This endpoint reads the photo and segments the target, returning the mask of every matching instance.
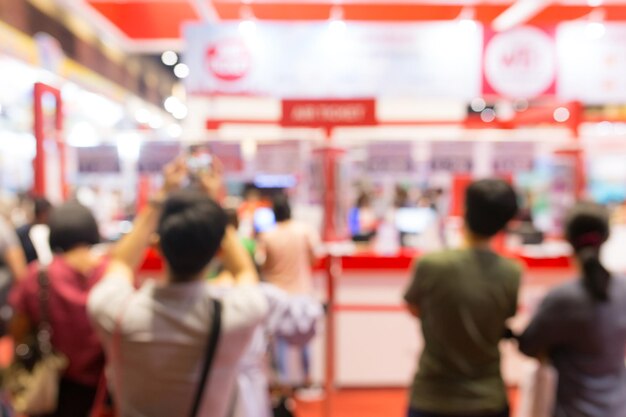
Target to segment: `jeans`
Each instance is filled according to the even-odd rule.
[[[410,417],[509,417],[509,408],[497,413],[461,414],[442,414],[409,409],[407,416]]]
[[[288,360],[288,353],[290,346],[288,342],[284,339],[277,336],[274,341],[274,358],[279,380],[282,384],[288,382],[291,376]],[[298,348],[304,380],[303,382],[307,382],[310,377],[310,348],[309,345]]]

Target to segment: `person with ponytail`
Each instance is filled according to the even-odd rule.
[[[519,338],[519,348],[526,355],[550,360],[559,374],[554,417],[626,417],[626,368],[624,362],[626,343],[626,280],[609,272],[600,262],[600,250],[609,237],[609,217],[605,207],[592,203],[578,203],[566,218],[565,236],[572,247],[580,277],[553,290],[547,295],[527,329]]]

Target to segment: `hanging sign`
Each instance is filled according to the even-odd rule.
[[[282,117],[281,124],[286,127],[323,127],[346,126],[367,126],[376,124],[376,103],[374,99],[367,99],[363,100],[282,100]]]
[[[344,27],[338,28],[330,22],[317,23],[257,22],[250,31],[243,30],[238,23],[187,24],[184,29],[186,45],[185,61],[190,68],[190,74],[185,81],[189,94],[245,94],[287,98],[337,98],[395,96],[410,96],[472,99],[480,93],[480,59],[482,47],[482,31],[480,27],[468,27],[457,22],[433,22],[416,25],[411,23],[366,23],[346,22]]]

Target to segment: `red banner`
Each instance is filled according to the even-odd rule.
[[[361,100],[282,100],[282,117],[281,124],[286,127],[327,127],[344,126],[371,126],[377,124],[376,113],[376,103],[374,99],[365,99]]]

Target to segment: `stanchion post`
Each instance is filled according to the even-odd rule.
[[[340,258],[329,254],[326,267],[327,283],[327,304],[326,323],[325,358],[325,393],[323,409],[323,417],[332,417],[333,404],[335,389],[335,301],[335,288],[339,267],[340,269]]]

